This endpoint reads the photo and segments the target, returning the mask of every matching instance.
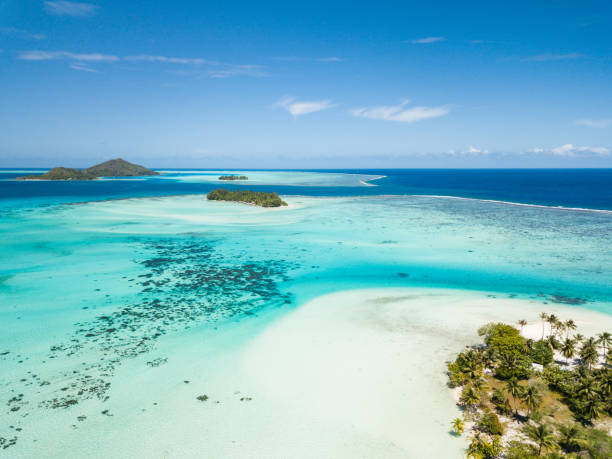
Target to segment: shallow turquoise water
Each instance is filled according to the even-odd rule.
[[[1,413],[0,436],[18,442],[7,451],[25,457],[38,435],[37,418],[48,419],[76,404],[99,413],[113,392],[131,383],[120,376],[122,367],[139,358],[149,369],[165,363],[155,350],[176,338],[199,329],[206,336],[216,327],[252,321],[254,315],[280,314],[324,293],[353,288],[392,286],[432,286],[484,291],[492,295],[534,298],[541,302],[562,301],[612,314],[612,214],[432,197],[398,196],[318,198],[286,195],[290,208],[266,209],[231,203],[207,202],[202,194],[40,206],[15,200],[3,204],[0,226],[0,319],[4,325],[0,340],[0,396],[7,408]],[[233,335],[235,340],[249,340],[258,327],[250,327],[247,333]],[[59,434],[72,426],[57,425]],[[302,185],[314,177],[295,181]]]

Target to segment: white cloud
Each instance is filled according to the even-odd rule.
[[[292,62],[304,61],[327,62],[340,62],[346,59],[334,56],[315,58],[310,58],[295,56],[278,56],[276,57],[272,57],[271,59],[279,61]]]
[[[585,57],[583,54],[579,53],[555,54],[549,53],[542,54],[536,55],[522,58],[521,61],[526,62],[542,62],[564,60],[568,60],[579,59]]]
[[[482,149],[477,148],[471,145],[467,151],[468,154],[488,154],[488,150]]]
[[[182,64],[195,65],[210,64],[215,65],[219,63],[212,61],[208,61],[202,58],[192,58],[172,57],[157,55],[136,55],[134,56],[128,56],[123,58],[123,60],[128,61],[135,61],[158,62],[165,63]]]
[[[612,119],[590,120],[592,119],[580,119],[582,120],[578,120],[574,121],[575,125],[580,126],[600,128],[606,128],[612,125]]]
[[[121,59],[117,56],[98,53],[75,53],[63,51],[48,52],[46,51],[27,51],[20,54],[18,59],[36,61],[65,59],[69,60],[84,61],[111,62],[119,61]]]
[[[448,106],[434,107],[426,107],[420,106],[405,108],[409,101],[405,101],[400,104],[393,106],[379,106],[362,108],[351,110],[351,114],[356,117],[375,119],[379,119],[399,122],[410,123],[426,119],[439,117],[448,114],[450,110]]]
[[[308,101],[297,101],[290,97],[284,97],[275,104],[275,106],[284,108],[295,117],[328,109],[334,106],[330,100]]]
[[[315,59],[315,60],[319,62],[339,62],[344,60],[345,59],[338,57],[332,56],[330,57],[319,58]]]
[[[92,73],[98,73],[98,71],[78,62],[74,63],[70,63],[69,67],[75,70],[87,72]]]
[[[550,149],[538,147],[527,150],[531,153],[537,153],[550,154],[558,156],[571,157],[598,156],[606,156],[610,155],[610,149],[605,147],[577,146],[568,143]]]
[[[471,144],[467,150],[457,150],[453,149],[447,152],[448,155],[457,156],[471,156],[486,155],[490,154],[488,150],[475,147]]]
[[[62,0],[56,1],[45,1],[45,9],[49,14],[59,16],[89,17],[96,14],[99,8],[98,6],[90,3],[73,2]]]
[[[427,44],[439,42],[446,41],[446,38],[441,36],[429,36],[431,37],[426,37],[412,40],[411,43],[416,44]]]
[[[46,38],[45,34],[39,33],[31,33],[26,30],[16,28],[12,27],[0,27],[0,34],[12,35],[18,38],[27,39],[41,40]]]
[[[234,76],[241,76],[239,75],[258,77],[265,77],[269,75],[263,70],[264,67],[260,65],[239,65],[216,63],[219,67],[208,69],[208,76],[219,79],[228,78]]]
[[[194,71],[198,76],[203,74],[212,78],[226,78],[239,75],[256,76],[260,77],[267,76],[261,65],[240,65],[208,60],[203,58],[174,57],[159,55],[135,55],[122,57],[113,55],[98,53],[76,53],[64,51],[46,51],[34,50],[22,52],[18,57],[19,59],[33,61],[60,60],[67,60],[79,63],[88,62],[115,62],[119,61],[130,62],[141,62],[162,63],[195,66],[207,65],[209,69],[203,71]]]

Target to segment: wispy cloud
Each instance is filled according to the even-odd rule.
[[[128,61],[135,61],[156,62],[178,64],[198,65],[207,64],[215,65],[220,64],[214,61],[209,61],[205,59],[201,58],[194,58],[172,57],[165,56],[159,55],[137,55],[133,56],[128,56],[123,58],[123,60]]]
[[[303,61],[326,62],[341,62],[346,60],[340,57],[334,56],[316,58],[312,58],[295,56],[278,56],[270,58],[279,61],[292,62]]]
[[[451,150],[447,152],[448,155],[455,156],[472,156],[487,155],[489,154],[489,150],[478,148],[470,144],[469,148],[461,150]]]
[[[339,57],[332,56],[330,57],[326,57],[314,59],[317,61],[320,62],[340,62],[346,60],[344,59]]]
[[[41,40],[46,38],[45,34],[39,33],[31,33],[26,30],[16,28],[12,27],[0,27],[0,34],[7,35],[11,35],[23,39],[28,39]]]
[[[34,50],[24,52],[19,55],[19,59],[33,61],[56,60],[64,59],[68,60],[83,61],[108,62],[115,62],[121,60],[118,56],[98,53],[75,53],[63,51],[52,51],[54,52]]]
[[[207,74],[212,78],[216,78],[221,79],[236,76],[240,76],[265,77],[269,76],[267,72],[263,71],[264,67],[260,65],[239,65],[218,63],[217,66],[209,69]]]
[[[293,98],[289,97],[284,97],[275,104],[275,106],[284,108],[292,115],[295,117],[328,109],[333,107],[334,105],[331,100],[307,101],[297,101]]]
[[[77,62],[69,64],[69,67],[75,70],[87,72],[92,73],[99,73],[97,69],[93,69],[81,63]]]
[[[76,53],[64,51],[48,51],[34,50],[22,52],[18,57],[18,59],[31,61],[64,60],[70,61],[79,64],[97,62],[104,63],[121,62],[138,62],[183,65],[194,67],[207,66],[207,69],[200,71],[194,71],[198,76],[203,74],[212,78],[226,78],[240,75],[262,77],[267,75],[264,70],[263,66],[249,64],[245,65],[233,64],[196,57],[176,57],[160,55],[149,55],[147,54],[126,56],[122,57],[115,55],[99,53]],[[89,67],[87,68],[91,71],[96,71]]]
[[[602,119],[598,120],[586,119],[575,120],[574,124],[578,126],[592,127],[597,128],[606,128],[612,125],[612,119]]]
[[[605,147],[577,146],[568,143],[552,148],[544,148],[538,147],[528,150],[529,153],[539,153],[550,154],[558,156],[571,157],[596,156],[606,156],[610,155],[610,149]]]
[[[74,2],[62,0],[58,0],[56,1],[45,1],[45,9],[49,14],[59,16],[88,17],[94,16],[100,8],[98,6],[93,4],[80,2]]]
[[[526,62],[543,62],[565,60],[571,60],[580,59],[586,57],[582,53],[575,53],[557,54],[551,53],[547,53],[530,56],[525,57],[520,59],[521,61]]]
[[[406,108],[408,101],[405,101],[400,104],[393,106],[379,106],[360,108],[351,110],[351,114],[356,117],[385,120],[408,123],[412,123],[421,120],[443,116],[449,113],[450,109],[448,106],[432,107],[418,106]]]
[[[411,39],[411,43],[416,44],[428,44],[446,41],[446,38],[442,36],[432,36],[428,37],[420,38],[412,40]]]

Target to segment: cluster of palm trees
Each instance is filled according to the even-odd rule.
[[[527,417],[530,417],[531,414],[537,411],[542,402],[542,393],[534,383],[527,386],[522,386],[516,378],[512,378],[506,383],[505,390],[509,397],[512,397],[514,404],[514,408],[515,416],[518,417],[518,400],[522,401],[527,408]]]
[[[555,314],[549,314],[542,312],[539,316],[542,321],[542,340],[547,342],[552,349],[560,351],[564,358],[566,365],[576,356],[580,357],[581,363],[590,369],[598,364],[600,359],[600,353],[598,349],[601,349],[605,363],[612,364],[612,334],[608,332],[603,332],[594,337],[585,338],[582,334],[571,335],[572,332],[577,329],[576,323],[571,319],[562,322]],[[522,319],[517,322],[522,329],[528,322]],[[550,326],[547,334],[545,324]]]
[[[519,420],[527,422],[521,430],[531,442],[511,441],[522,453],[515,457],[528,457],[562,449],[566,453],[581,451],[588,447],[589,451],[594,444],[591,429],[578,424],[564,425],[541,423],[541,412],[544,398],[548,399],[548,389],[562,396],[563,402],[586,427],[592,425],[592,421],[604,414],[610,415],[612,411],[612,371],[609,367],[612,363],[612,334],[605,332],[588,338],[576,333],[576,323],[572,320],[562,321],[553,314],[542,313],[542,340],[536,342],[522,338],[517,329],[502,323],[491,323],[479,328],[479,334],[484,337],[485,345],[475,346],[460,353],[455,360],[448,365],[450,386],[463,386],[459,401],[465,408],[465,419],[475,418],[477,422],[468,452],[468,457],[480,458],[495,457],[510,450],[509,444],[502,445],[503,428],[500,433],[485,429],[481,425],[487,416],[491,416],[489,401],[500,412],[513,415]],[[565,358],[566,368],[546,364],[541,373],[532,371],[531,364],[541,348],[547,349],[541,342],[547,343],[551,349],[559,351]],[[465,432],[465,421],[457,417],[452,423],[452,429],[457,436]],[[504,386],[490,393],[488,384],[498,385],[495,380],[505,380]],[[484,375],[486,368],[495,373],[495,379],[488,380]],[[579,365],[569,367],[569,360],[579,356]],[[521,320],[517,323],[522,328],[527,325],[527,321]],[[484,415],[480,416],[478,409],[484,410]],[[528,379],[528,384],[519,381]],[[519,414],[521,408],[526,410]],[[505,368],[510,371],[501,372]]]

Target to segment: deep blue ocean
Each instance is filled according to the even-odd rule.
[[[251,189],[263,191],[276,191],[280,194],[315,196],[396,195],[438,195],[513,202],[540,205],[612,210],[612,169],[358,169],[334,170],[305,170],[301,171],[384,175],[384,178],[374,181],[372,187],[354,186],[335,187],[318,186],[248,185]],[[37,203],[69,200],[93,200],[128,197],[206,193],[219,185],[207,183],[191,183],[180,180],[180,174],[176,174],[177,180],[168,179],[173,175],[168,173],[164,179],[149,178],[145,180],[54,182],[17,182],[9,180],[25,172],[13,173],[6,169],[0,169],[0,198],[36,198]],[[231,188],[239,186],[225,183],[224,187]]]

